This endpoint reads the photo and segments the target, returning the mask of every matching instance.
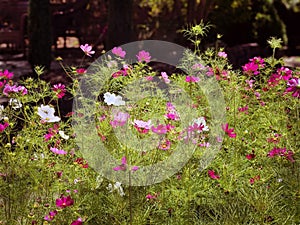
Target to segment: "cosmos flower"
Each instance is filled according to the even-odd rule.
[[[38,108],[38,115],[41,117],[42,121],[47,122],[56,122],[60,121],[60,118],[54,115],[55,111],[56,110],[48,105],[44,106],[43,104],[39,107]]]
[[[170,81],[166,72],[161,72],[161,75],[165,83],[170,83]]]
[[[208,170],[208,175],[209,175],[211,179],[220,179],[220,176],[214,173],[216,172],[213,170]]]
[[[51,147],[50,149],[53,153],[63,155],[67,154],[67,152],[61,149],[56,149],[58,148]]]
[[[148,132],[151,128],[151,120],[149,120],[146,122],[147,121],[138,120],[134,119],[134,127],[141,133],[148,133]]]
[[[71,225],[82,225],[83,223],[82,217],[81,219],[79,216],[79,218],[71,223]]]
[[[85,55],[89,56],[90,58],[91,56],[91,55],[95,53],[95,51],[92,51],[92,46],[91,46],[87,44],[83,45],[80,45],[81,50],[85,53]]]
[[[114,93],[112,94],[108,92],[107,91],[104,95],[104,102],[108,105],[113,105],[118,106],[125,105],[125,101],[123,101],[121,96],[116,96]]]
[[[186,77],[185,81],[189,83],[195,83],[200,81],[200,78],[195,76],[186,76]]]
[[[123,197],[124,195],[125,197],[125,194],[120,182],[116,182],[114,185],[110,184],[108,185],[107,190],[109,190],[109,192],[112,192],[116,190],[118,191],[119,195]]]
[[[137,56],[136,54],[136,56],[139,62],[145,61],[146,63],[150,62],[151,57],[149,52],[147,52],[143,50],[139,52]]]
[[[291,79],[287,82],[287,84],[288,86],[285,91],[288,92],[292,92],[292,96],[296,98],[300,98],[300,78],[293,78]]]
[[[123,50],[122,49],[121,47],[115,47],[112,49],[112,53],[116,55],[117,56],[122,57],[120,58],[124,58],[126,54],[127,53]]]
[[[57,214],[58,213],[57,210],[53,210],[55,211],[50,211],[49,214],[44,217],[44,220],[48,221],[52,221]]]
[[[224,133],[227,133],[230,138],[235,138],[236,137],[236,133],[234,133],[234,128],[229,129],[229,126],[227,122],[226,124],[222,125],[222,129],[226,132]]]
[[[74,204],[74,200],[70,197],[72,196],[61,196],[61,198],[56,199],[56,206],[59,208],[65,208],[69,206],[72,206]]]

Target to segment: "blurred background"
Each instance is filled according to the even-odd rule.
[[[78,46],[86,43],[91,44],[96,52],[95,58],[105,51],[109,50],[116,46],[132,41],[148,39],[155,39],[168,41],[192,48],[192,44],[185,39],[180,31],[188,26],[202,22],[211,24],[212,26],[208,35],[202,43],[203,49],[217,44],[224,47],[232,64],[237,67],[247,62],[250,57],[257,56],[267,56],[271,51],[267,46],[267,41],[271,36],[282,39],[284,48],[277,53],[278,57],[285,56],[291,58],[300,55],[300,31],[299,27],[300,15],[300,0],[0,0],[0,62],[0,68],[7,67],[11,60],[27,63],[32,70],[33,65],[43,65],[48,69],[52,69],[54,59],[59,56],[76,59],[83,56]],[[223,35],[221,39],[217,41],[217,34]]]

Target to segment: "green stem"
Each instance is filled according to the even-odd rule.
[[[131,187],[132,189],[131,182],[131,172],[129,169],[129,201],[130,217],[130,225],[132,225],[133,219],[132,204],[132,192],[130,191],[132,191]]]

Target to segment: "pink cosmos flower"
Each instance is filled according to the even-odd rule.
[[[256,81],[252,79],[244,81],[248,84],[250,89],[252,89],[253,85],[253,83]]]
[[[166,139],[160,143],[158,147],[158,149],[163,150],[169,150],[171,146],[171,144],[170,140]]]
[[[151,127],[152,132],[156,133],[157,134],[166,134],[168,131],[168,129],[166,125],[160,124],[156,127],[154,126]]]
[[[59,83],[54,85],[53,86],[52,90],[56,93],[56,95],[59,99],[63,97],[65,95],[66,89],[64,84]]]
[[[127,167],[127,160],[125,155],[124,157],[122,157],[121,161],[121,165],[117,166],[112,169],[115,171],[121,171],[119,170],[124,171],[126,171]],[[137,166],[132,166],[131,169],[133,171],[135,171],[139,169],[139,167]]]
[[[4,72],[0,71],[0,80],[1,78],[8,79],[12,79],[13,77],[13,73],[8,71],[9,70],[7,70],[2,71]]]
[[[78,218],[78,219],[72,222],[71,225],[82,225],[83,223],[83,222],[82,218]]]
[[[154,199],[158,198],[157,197],[157,194],[151,195],[152,194],[147,194],[146,197],[147,200]]]
[[[136,54],[136,56],[139,62],[145,61],[146,63],[150,62],[151,57],[149,52],[147,52],[143,50],[139,52],[137,56]]]
[[[95,51],[92,51],[92,46],[91,46],[87,44],[83,45],[80,45],[81,50],[85,53],[85,55],[89,56],[90,58],[91,56],[91,55],[95,53]]]
[[[213,68],[211,67],[207,67],[207,70],[206,75],[209,76],[213,76],[214,74]]]
[[[49,214],[44,217],[44,220],[48,221],[52,221],[57,214],[58,213],[57,210],[53,210],[55,211],[50,211]]]
[[[65,207],[72,206],[74,204],[74,200],[70,197],[72,196],[63,196],[62,194],[61,198],[56,199],[56,206],[59,208],[67,208]]]
[[[254,93],[257,99],[259,100],[261,95],[259,92],[255,91]]]
[[[115,54],[115,55],[120,57],[123,58],[125,57],[126,53],[127,52],[123,51],[121,47],[115,47],[112,49],[112,53]]]
[[[200,81],[200,78],[199,77],[191,76],[186,76],[186,77],[185,81],[191,83],[195,83]]]
[[[213,170],[208,170],[208,175],[209,175],[211,179],[220,179],[220,176],[214,173],[216,172]]]
[[[194,133],[196,131],[198,133],[203,131],[204,125],[201,123],[199,124],[195,122],[194,124],[189,126],[188,128],[188,132],[190,133]]]
[[[218,56],[222,58],[227,58],[227,54],[224,52],[218,52]]]
[[[165,114],[165,118],[169,119],[170,120],[174,120],[176,121],[180,119],[180,117],[175,108],[171,102],[167,102],[166,106],[167,108],[167,114]]]
[[[285,91],[288,92],[292,92],[292,96],[296,98],[300,98],[300,78],[293,78],[291,79],[287,82],[287,84],[288,86]]]
[[[21,91],[22,95],[28,94],[27,93],[27,89],[23,86],[18,86],[14,85],[12,86],[8,84],[6,84],[3,90],[3,94],[7,96],[11,93],[20,93]]]
[[[170,83],[170,81],[166,72],[161,72],[161,75],[165,83]]]
[[[148,120],[147,122],[140,120],[138,120],[134,119],[134,127],[139,131],[137,132],[144,133],[148,133],[151,128],[151,120]]]
[[[230,138],[235,138],[236,136],[236,134],[234,132],[234,128],[229,129],[229,126],[227,122],[226,124],[222,125],[222,129],[226,132],[224,133],[227,133]]]
[[[9,123],[8,122],[4,122],[4,124],[0,124],[0,133],[2,133],[9,125]]]
[[[153,80],[153,76],[147,76],[144,78],[148,81],[152,81]]]
[[[110,123],[113,128],[116,128],[118,126],[124,126],[124,125],[127,121],[130,116],[128,113],[118,112],[116,112],[118,113],[114,115],[114,117],[113,121],[110,122]]]
[[[51,147],[50,149],[53,153],[63,155],[67,154],[67,152],[61,149],[58,149],[54,147]]]

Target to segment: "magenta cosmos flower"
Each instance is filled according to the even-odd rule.
[[[139,52],[137,56],[136,54],[136,56],[139,62],[142,62],[143,61],[147,63],[150,62],[151,57],[149,52],[147,52],[143,50]]]
[[[296,98],[300,98],[300,78],[293,78],[289,80],[287,84],[288,86],[286,90],[286,92],[292,92],[292,96]]]
[[[83,223],[83,222],[82,218],[78,218],[78,219],[72,222],[71,225],[82,225]]]
[[[2,71],[4,72],[0,71],[0,78],[8,79],[12,79],[13,75],[13,73],[8,71],[9,70],[6,70]]]
[[[242,67],[244,72],[250,75],[257,75],[261,72],[258,70],[265,67],[264,61],[265,60],[260,57],[255,57],[251,59],[250,58],[249,63],[248,63],[243,66]]]
[[[220,176],[214,173],[216,172],[213,170],[208,170],[208,175],[209,175],[211,179],[220,179]]]
[[[125,57],[126,53],[121,47],[115,47],[112,49],[112,53],[115,54],[115,55],[120,57],[123,58]]]
[[[92,46],[91,46],[87,44],[83,45],[80,45],[81,50],[85,53],[85,55],[89,56],[90,58],[91,56],[91,55],[95,53],[95,51],[92,51]]]
[[[0,133],[2,133],[9,125],[9,123],[7,122],[3,123],[5,124],[0,124]]]
[[[121,171],[119,170],[124,171],[126,171],[127,167],[127,160],[125,155],[124,157],[122,157],[121,161],[121,165],[117,166],[112,169],[115,171]],[[133,171],[135,171],[139,169],[139,167],[137,166],[132,166],[131,169]]]
[[[170,83],[170,81],[166,72],[161,72],[161,75],[165,83]]]
[[[189,83],[195,83],[200,81],[200,78],[199,77],[191,76],[186,76],[186,77],[185,81]]]
[[[65,95],[66,89],[64,84],[59,83],[54,85],[53,86],[52,90],[56,93],[57,98],[59,98],[59,99],[63,97]]]
[[[72,196],[61,196],[61,198],[56,199],[56,206],[60,208],[65,208],[69,206],[72,206],[74,204],[74,200],[70,197]]]
[[[235,138],[236,136],[236,134],[234,132],[234,128],[229,129],[229,126],[227,122],[226,124],[222,125],[222,129],[226,132],[224,133],[227,133],[230,138]]]

